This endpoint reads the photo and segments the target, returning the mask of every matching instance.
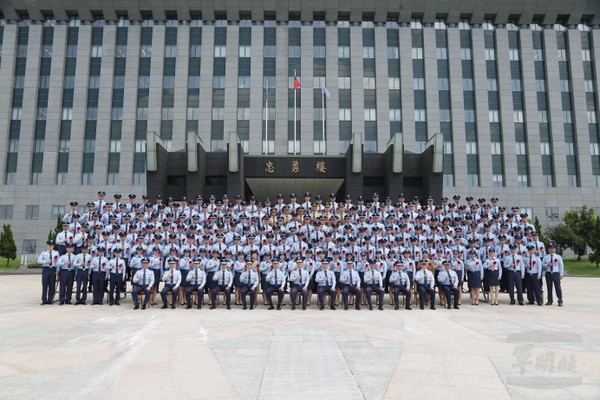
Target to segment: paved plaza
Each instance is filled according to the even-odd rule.
[[[130,296],[119,306],[40,306],[40,275],[2,275],[0,279],[0,399],[294,399],[389,399],[410,398],[445,399],[600,399],[600,313],[598,309],[599,278],[564,278],[565,307],[509,306],[507,294],[502,295],[498,308],[482,303],[477,307],[471,306],[467,297],[460,310],[394,310],[386,304],[386,311],[318,310],[313,304],[307,311],[269,310],[261,306],[253,311],[238,308],[161,310],[156,306],[144,311],[132,309]]]

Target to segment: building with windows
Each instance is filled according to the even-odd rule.
[[[566,210],[586,204],[600,209],[600,132],[598,128],[600,76],[600,3],[592,1],[524,0],[515,4],[499,0],[430,2],[358,1],[225,2],[212,0],[143,2],[132,0],[90,3],[71,0],[3,1],[0,9],[0,222],[11,224],[21,252],[39,251],[55,218],[75,199],[83,206],[100,189],[112,193],[195,195],[224,193],[263,196],[281,192],[345,193],[420,194],[499,197],[504,204],[518,204],[545,223],[556,221]]]

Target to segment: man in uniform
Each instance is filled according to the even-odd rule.
[[[108,259],[104,257],[104,253],[105,249],[101,246],[96,249],[97,255],[92,259],[91,266],[92,275],[93,297],[92,305],[101,305],[103,301],[104,291],[104,285],[107,278],[107,271]]]
[[[540,284],[541,280],[542,266],[540,258],[537,254],[538,250],[534,244],[528,246],[529,255],[524,259],[525,269],[525,282],[527,293],[528,304],[530,305],[534,304],[534,299],[540,307],[543,303]]]
[[[246,294],[250,293],[250,310],[253,310],[256,299],[256,290],[258,286],[260,280],[257,272],[253,268],[253,264],[251,260],[247,260],[245,264],[244,269],[240,276],[241,290],[241,300],[243,305],[243,309],[247,310]]]
[[[270,310],[274,309],[272,298],[273,291],[278,293],[278,298],[277,309],[281,311],[281,304],[282,304],[285,292],[286,280],[285,274],[279,269],[279,260],[277,259],[272,261],[271,268],[266,275],[267,287],[265,291],[266,295],[266,299],[269,305],[268,309]]]
[[[308,294],[307,287],[309,283],[308,273],[302,269],[303,264],[303,260],[299,258],[296,261],[295,269],[290,272],[290,301],[292,305],[291,309],[294,310],[296,309],[296,295],[300,292],[302,299],[302,310],[306,310],[306,306]]]
[[[383,280],[382,276],[380,272],[374,268],[375,265],[374,260],[371,260],[368,265],[366,265],[364,276],[364,282],[366,285],[366,289],[365,289],[367,301],[369,306],[369,310],[373,310],[372,301],[371,295],[374,290],[378,295],[379,300],[379,304],[378,309],[383,311],[384,291]]]
[[[171,292],[172,299],[172,303],[171,308],[175,310],[176,306],[179,287],[181,283],[181,272],[175,268],[177,263],[175,259],[171,258],[168,262],[169,269],[163,273],[162,280],[166,283],[160,293],[163,304],[162,309],[167,309],[167,293]]]
[[[360,303],[362,295],[360,277],[358,273],[354,268],[354,260],[350,258],[346,260],[347,269],[340,274],[340,281],[342,285],[342,297],[344,308],[344,310],[348,310],[349,307],[348,296],[351,291],[354,294],[355,302],[355,309],[360,311]]]
[[[510,250],[510,254],[504,257],[504,269],[508,276],[508,291],[510,298],[510,306],[515,304],[514,294],[515,286],[517,291],[517,300],[520,306],[524,304],[523,299],[522,281],[525,276],[525,270],[522,256],[517,253],[518,247],[515,243],[509,246]]]
[[[76,300],[75,305],[81,304],[84,305],[86,304],[87,296],[87,290],[88,280],[92,257],[88,252],[88,246],[84,244],[81,248],[81,253],[75,257],[74,265],[76,269]]]
[[[121,252],[120,248],[116,248],[113,252],[114,258],[108,262],[109,280],[110,284],[109,291],[109,305],[112,306],[113,304],[120,305],[120,295],[123,282],[125,278],[126,272],[126,265],[125,261],[121,257]]]
[[[193,262],[193,270],[187,274],[186,279],[189,285],[186,287],[185,292],[186,300],[187,304],[186,309],[191,309],[193,304],[191,298],[193,291],[197,292],[198,302],[197,309],[201,309],[203,301],[204,291],[204,287],[206,283],[206,275],[204,271],[201,267],[201,260],[197,257]]]
[[[61,256],[58,261],[58,268],[60,281],[59,294],[59,305],[71,304],[72,291],[74,280],[74,274],[75,268],[73,264],[75,260],[75,255],[73,254],[74,246],[71,242],[65,245],[66,253]]]
[[[546,305],[553,305],[553,286],[556,291],[556,295],[558,299],[558,307],[563,305],[561,282],[564,275],[564,266],[562,257],[556,253],[556,244],[552,241],[548,247],[548,254],[542,259],[542,267],[546,272],[545,276],[546,280],[547,293],[547,301]]]
[[[420,265],[420,269],[416,272],[415,277],[417,284],[419,295],[420,309],[423,310],[424,308],[424,302],[425,294],[428,293],[429,295],[430,309],[435,310],[435,291],[434,287],[435,283],[434,277],[431,271],[427,267],[427,260],[421,260]]]
[[[441,271],[438,276],[438,281],[440,282],[442,290],[444,291],[446,299],[446,305],[447,309],[451,309],[451,295],[455,296],[454,297],[454,309],[459,309],[459,291],[458,287],[459,281],[458,276],[455,271],[451,269],[451,262],[448,260],[444,260],[443,263],[444,270]]]
[[[325,258],[321,263],[322,270],[316,273],[316,281],[318,285],[317,294],[318,292],[318,298],[320,305],[320,310],[324,310],[324,293],[329,293],[330,297],[330,309],[334,310],[336,309],[334,304],[335,296],[335,288],[336,284],[335,275],[333,272],[328,270],[329,265],[329,261]]]
[[[154,273],[148,269],[149,265],[149,259],[145,258],[142,261],[142,269],[137,271],[132,280],[134,287],[132,291],[132,295],[134,306],[134,310],[140,309],[139,305],[138,296],[140,292],[144,292],[145,294],[142,306],[142,310],[145,310],[148,302],[150,298],[151,291],[154,284]]]
[[[213,283],[214,285],[211,292],[211,305],[210,309],[216,309],[216,302],[217,294],[221,291],[225,292],[226,300],[226,307],[229,311],[231,308],[230,304],[231,294],[231,289],[233,282],[233,276],[231,272],[227,268],[227,261],[224,257],[220,261],[220,269],[214,273],[213,278]]]
[[[410,310],[412,309],[410,305],[411,303],[411,284],[410,279],[406,273],[402,269],[402,261],[396,261],[392,266],[392,272],[390,276],[389,282],[392,287],[392,291],[394,298],[395,306],[395,310],[399,310],[400,307],[399,302],[399,293],[402,292],[405,296],[405,309]]]

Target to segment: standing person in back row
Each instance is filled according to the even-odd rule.
[[[542,267],[545,271],[546,284],[547,288],[547,301],[546,305],[553,305],[553,286],[556,291],[556,295],[558,299],[558,307],[563,305],[561,282],[564,275],[564,266],[562,257],[556,253],[556,244],[552,241],[548,247],[548,254],[542,259]]]

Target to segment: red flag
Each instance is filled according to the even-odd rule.
[[[299,80],[296,78],[294,78],[294,89],[300,89],[301,87]]]

